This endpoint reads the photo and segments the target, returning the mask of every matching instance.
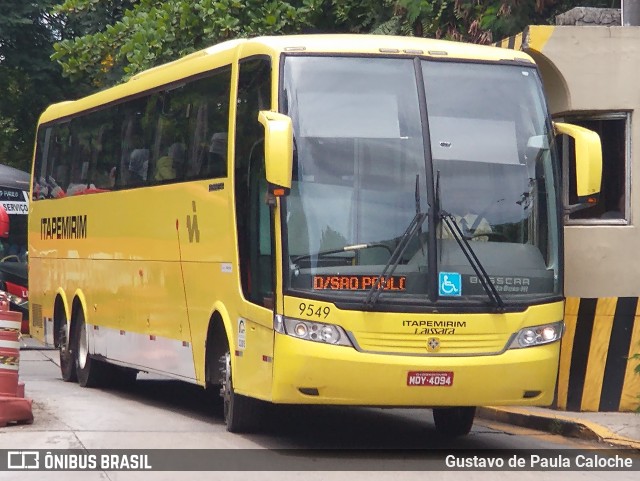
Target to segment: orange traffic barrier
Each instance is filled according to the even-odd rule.
[[[24,398],[24,384],[19,382],[20,334],[22,322],[22,313],[10,311],[6,298],[0,296],[0,428],[12,422],[19,423],[33,423],[32,401]]]

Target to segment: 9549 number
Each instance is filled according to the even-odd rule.
[[[430,372],[416,371],[409,371],[407,377],[407,386],[416,386],[439,387],[449,387],[453,385],[453,372],[443,371]]]
[[[326,306],[322,307],[311,303],[300,303],[298,307],[301,316],[311,317],[315,317],[321,319],[326,319],[329,315],[331,311],[330,307]]]

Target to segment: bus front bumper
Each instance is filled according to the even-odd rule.
[[[302,340],[276,333],[272,398],[274,403],[413,407],[503,405],[550,405],[553,400],[558,367],[560,342],[522,349],[512,349],[497,355],[471,356],[424,356],[385,354],[358,352],[353,347],[335,346]],[[419,378],[434,379],[435,383],[414,382]]]

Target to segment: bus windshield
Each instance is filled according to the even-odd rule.
[[[559,217],[557,213],[557,169],[550,145],[547,112],[538,75],[534,66],[386,58],[287,56],[284,61],[283,110],[293,119],[295,140],[293,183],[284,214],[286,229],[287,288],[291,291],[303,291],[330,300],[366,298],[392,260],[393,267],[380,291],[379,303],[486,302],[487,293],[465,253],[465,243],[481,263],[489,279],[506,303],[559,296],[561,285],[559,266]],[[441,219],[447,215],[454,220],[466,242],[456,241],[450,228]],[[433,216],[433,222],[416,222],[423,215]],[[436,256],[429,256],[429,248],[436,250]]]

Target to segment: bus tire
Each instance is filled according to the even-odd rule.
[[[240,395],[234,392],[231,365],[231,355],[228,350],[220,359],[221,367],[221,385],[220,394],[223,400],[223,404],[224,420],[228,431],[234,433],[246,433],[253,432],[257,429],[259,421],[261,408],[260,401],[252,398]]]
[[[64,382],[76,382],[77,380],[76,364],[75,359],[75,341],[74,336],[70,336],[69,341],[68,338],[66,323],[62,322],[60,326],[58,340],[61,375]]]
[[[83,312],[79,309],[77,317],[74,323],[75,329],[75,345],[77,345],[75,359],[75,369],[77,373],[78,384],[83,387],[97,387],[105,384],[108,377],[108,365],[91,357],[89,353],[88,335],[86,331],[86,325]]]
[[[452,407],[448,408],[433,408],[433,417],[437,433],[446,438],[453,438],[466,435],[470,432],[475,417],[476,407]]]

